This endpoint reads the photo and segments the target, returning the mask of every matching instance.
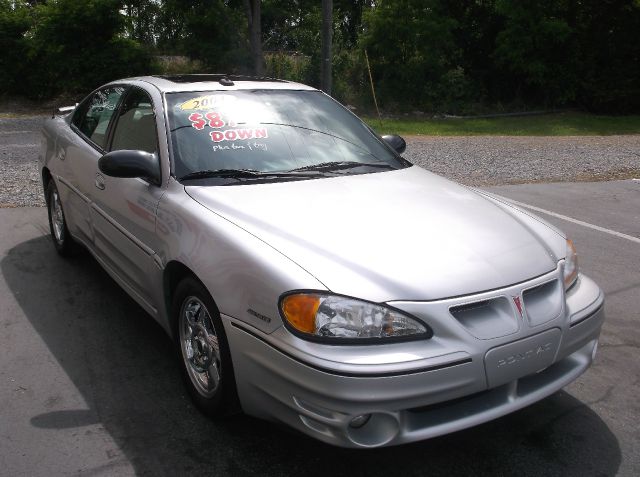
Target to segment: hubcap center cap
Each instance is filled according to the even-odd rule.
[[[210,397],[216,393],[219,387],[221,376],[220,372],[221,363],[218,338],[212,318],[205,306],[199,298],[190,295],[183,303],[181,314],[180,334],[182,353],[189,377],[197,392],[204,397]]]
[[[193,363],[203,371],[210,367],[213,357],[212,349],[208,340],[208,335],[204,329],[200,326],[197,326],[190,340],[193,351]]]

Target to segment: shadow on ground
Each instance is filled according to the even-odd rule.
[[[561,392],[529,408],[476,428],[424,442],[393,448],[365,451],[338,449],[292,433],[273,424],[244,416],[221,422],[211,422],[193,408],[182,385],[171,342],[157,324],[121,290],[86,252],[66,261],[56,255],[48,237],[43,236],[20,244],[11,249],[0,265],[6,282],[30,322],[89,405],[90,410],[61,410],[33,416],[30,424],[39,429],[79,428],[96,423],[102,424],[140,475],[173,475],[196,472],[206,475],[345,475],[354,476],[403,475],[554,475],[615,475],[622,459],[618,442],[604,422],[586,405],[565,392]]]

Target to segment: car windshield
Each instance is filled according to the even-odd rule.
[[[382,142],[366,125],[331,98],[318,91],[248,90],[244,91],[210,91],[166,94],[175,174],[179,179],[201,179],[222,174],[227,181],[234,171],[242,171],[241,178],[269,177],[273,180],[283,180],[287,175],[307,178],[327,174],[351,174],[380,171],[405,167],[407,163]]]

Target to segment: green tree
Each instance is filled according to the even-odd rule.
[[[123,7],[127,36],[150,49],[155,47],[160,29],[158,23],[163,5],[164,4],[155,0],[124,0]]]
[[[215,72],[244,73],[250,69],[251,60],[246,31],[246,22],[242,5],[235,5],[228,4],[221,0],[190,0],[184,3],[187,7],[184,11],[184,36],[181,50],[190,57],[201,60],[208,69]]]
[[[19,89],[25,73],[25,67],[27,52],[27,43],[25,36],[31,25],[28,6],[24,3],[5,0],[0,0],[0,52],[0,93],[14,92]]]
[[[388,108],[395,106],[434,109],[458,100],[465,90],[464,84],[466,80],[465,73],[459,65],[460,52],[456,44],[454,32],[458,21],[446,15],[439,0],[381,0],[376,6],[365,14],[365,30],[361,40],[361,46],[367,50],[370,58],[375,82],[378,88],[383,105]]]
[[[496,38],[496,46],[493,56],[501,75],[501,89],[508,91],[516,98],[550,106],[566,104],[576,98],[576,92],[578,52],[575,31],[568,19],[572,4],[567,0],[538,0],[534,2],[523,2],[519,0],[498,0],[496,4],[497,12],[504,17],[504,26]]]
[[[184,40],[187,36],[186,23],[186,17],[189,11],[188,4],[182,0],[164,0],[161,4],[158,14],[156,27],[157,37],[156,41],[157,49],[164,54],[184,54]]]
[[[598,112],[640,112],[640,0],[380,0],[333,0],[333,94],[341,100],[356,105],[371,104],[363,50],[368,50],[375,84],[384,109],[456,112],[475,108],[474,102],[490,110],[500,104],[508,107],[578,106]],[[256,38],[250,41],[246,4],[257,5],[255,0],[0,0],[0,92],[21,93],[42,98],[64,92],[84,92],[112,79],[151,72],[151,53],[186,55],[200,61],[206,71],[241,73],[256,71]],[[267,73],[320,86],[322,4],[317,0],[261,0],[260,45],[267,54]]]
[[[30,32],[29,57],[29,67],[32,73],[27,77],[24,85],[29,96],[45,97],[64,92],[85,92],[109,81],[127,76],[146,73],[150,67],[149,54],[135,41],[123,36],[125,21],[120,11],[121,5],[118,0],[58,0],[35,6],[35,28]]]
[[[239,0],[165,0],[161,2],[157,18],[156,30],[158,51],[164,54],[183,55],[201,61],[207,71],[214,72],[245,73],[250,69],[251,59],[247,35],[247,25],[243,2]]]
[[[495,63],[492,57],[498,32],[502,29],[504,21],[496,10],[496,0],[442,0],[443,14],[456,20],[456,25],[453,31],[454,41],[460,53],[459,66],[464,73],[467,80],[464,84],[465,88],[465,99],[469,102],[481,102],[502,100],[504,91],[500,75],[496,73]]]
[[[576,12],[576,18],[580,56],[580,63],[578,81],[579,105],[596,112],[631,113],[640,111],[640,0],[582,0]]]

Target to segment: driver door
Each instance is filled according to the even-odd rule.
[[[94,243],[97,255],[138,299],[141,304],[152,314],[156,314],[159,304],[153,301],[151,278],[159,267],[155,264],[157,245],[155,230],[157,205],[163,193],[160,184],[155,184],[139,178],[119,178],[106,176],[96,168],[95,173],[95,187],[91,213],[94,232]],[[140,88],[132,87],[125,96],[118,111],[110,138],[108,150],[141,150],[158,155],[158,145],[156,120],[152,101],[148,94]],[[158,159],[158,169],[160,172],[160,164]]]

